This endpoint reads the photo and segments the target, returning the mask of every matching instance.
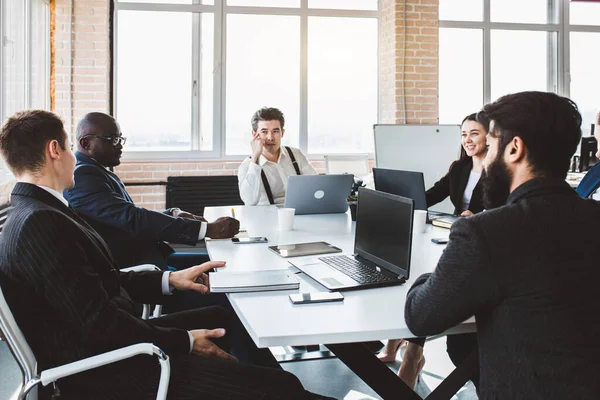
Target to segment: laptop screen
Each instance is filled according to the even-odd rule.
[[[362,257],[395,273],[408,277],[410,262],[414,201],[410,199],[382,192],[360,188],[358,205],[355,240],[355,253]]]
[[[415,209],[423,210],[427,210],[425,189],[423,172],[406,171],[377,168],[373,169],[375,189],[381,191],[404,197],[410,198],[415,200]]]

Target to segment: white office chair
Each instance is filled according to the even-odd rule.
[[[150,343],[139,343],[53,368],[38,373],[36,359],[22,332],[18,326],[0,288],[0,331],[4,336],[11,351],[23,373],[23,382],[11,400],[38,400],[37,385],[41,383],[44,387],[62,378],[135,356],[143,354],[156,355],[159,359],[161,370],[160,379],[157,394],[157,400],[162,400],[166,399],[170,375],[170,364],[168,356],[158,347]]]
[[[150,264],[142,264],[140,265],[121,269],[121,271],[126,272],[157,271],[162,271],[157,266]],[[143,306],[142,319],[148,319],[150,316],[150,304],[144,304]],[[161,317],[162,313],[162,305],[156,305],[152,315],[153,318]]]
[[[346,173],[355,175],[357,177],[362,177],[369,174],[369,163],[367,154],[355,154],[351,155],[325,155],[326,173],[329,174],[341,174]]]

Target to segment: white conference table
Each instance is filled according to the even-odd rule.
[[[413,233],[410,275],[406,283],[398,286],[343,292],[345,298],[343,302],[300,305],[293,305],[288,298],[290,293],[324,291],[328,290],[304,274],[299,272],[300,290],[294,290],[228,294],[231,304],[257,346],[261,348],[275,346],[325,344],[340,358],[383,397],[387,398],[398,386],[387,377],[382,381],[378,375],[384,374],[379,366],[387,367],[372,356],[376,363],[365,359],[365,354],[354,360],[347,360],[354,357],[357,343],[384,339],[414,337],[406,325],[404,318],[404,306],[407,293],[415,279],[422,274],[433,271],[445,246],[432,243],[431,237],[448,237],[449,230],[428,225],[425,233]],[[234,206],[235,216],[250,236],[266,236],[269,243],[251,244],[234,244],[229,240],[206,240],[206,246],[211,260],[222,260],[228,262],[221,272],[290,268],[288,260],[269,250],[267,246],[306,242],[325,241],[342,249],[346,255],[353,253],[355,224],[351,219],[349,213],[295,216],[293,231],[279,231],[276,206]],[[210,222],[218,217],[231,215],[232,206],[224,207],[207,207],[204,215]],[[475,320],[471,319],[446,332],[451,333],[474,332]],[[371,366],[369,371],[357,371],[349,363],[358,368],[365,363]],[[465,378],[456,389],[452,386],[453,394],[463,385]]]

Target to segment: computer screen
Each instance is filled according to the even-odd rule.
[[[592,136],[590,137],[581,137],[580,158],[580,171],[583,172],[587,171],[597,163],[598,159],[596,158],[596,154],[598,150],[598,144],[596,138]]]
[[[395,170],[391,169],[373,168],[374,184],[376,190],[412,199],[415,201],[415,209],[422,210],[427,210],[424,181],[423,173],[419,172]]]
[[[414,201],[410,199],[360,187],[359,191],[355,241],[355,251],[358,255],[401,275],[408,277],[410,262]]]

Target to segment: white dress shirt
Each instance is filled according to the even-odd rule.
[[[253,162],[251,158],[245,159],[238,169],[238,176],[241,200],[242,199],[245,205],[266,205],[270,204],[265,190],[262,184],[261,171],[264,171],[273,195],[274,203],[279,204],[284,202],[287,185],[287,178],[292,175],[297,175],[287,150],[281,145],[279,158],[276,163],[269,161],[261,154],[257,164]],[[299,149],[290,147],[296,159],[299,168],[302,175],[316,175],[317,173],[306,157]]]
[[[482,173],[478,173],[471,170],[469,177],[468,182],[463,193],[463,199],[462,201],[463,211],[469,210],[469,207],[472,196],[473,191],[480,179]]]
[[[169,295],[173,293],[174,287],[169,285],[169,280],[170,270],[163,273],[161,281],[161,286],[163,295]],[[51,194],[62,202],[65,206],[69,206],[68,202],[61,193],[51,188],[45,186],[39,185],[35,185]],[[188,330],[188,335],[190,343],[190,352],[192,351],[193,347],[194,340],[192,335]],[[204,232],[207,230],[204,228]]]

